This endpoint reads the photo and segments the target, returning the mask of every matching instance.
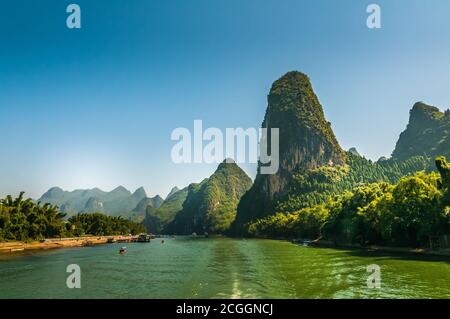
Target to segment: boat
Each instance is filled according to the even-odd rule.
[[[24,248],[22,247],[18,248],[12,248],[11,247],[10,252],[17,252],[24,251]]]
[[[93,247],[94,246],[94,242],[92,241],[85,241],[84,244],[84,246],[89,247]]]
[[[150,242],[151,238],[151,235],[145,234],[139,234],[139,236],[138,236],[136,241],[142,243]]]
[[[293,242],[293,243],[304,246],[310,246],[314,241],[306,239],[295,239],[291,241]]]

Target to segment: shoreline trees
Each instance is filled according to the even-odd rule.
[[[314,239],[321,238],[333,241],[337,243],[359,243],[363,245],[372,244],[404,246],[415,246],[428,244],[430,237],[450,235],[450,166],[444,157],[437,157],[436,164],[439,174],[435,172],[429,173],[420,172],[414,175],[401,178],[397,184],[391,184],[383,182],[366,184],[356,187],[351,191],[347,191],[340,195],[332,196],[323,204],[288,213],[280,213],[254,222],[248,225],[249,234],[255,236],[282,237],[293,237]]]
[[[119,217],[112,217],[100,213],[90,214],[80,214],[71,218],[67,221],[64,220],[65,215],[59,211],[58,207],[47,204],[36,203],[31,199],[24,199],[23,191],[18,197],[14,199],[9,195],[5,198],[0,200],[0,241],[14,240],[18,241],[41,240],[47,238],[53,238],[79,236],[84,234],[97,235],[114,235],[144,232],[144,227],[140,224],[129,221]]]

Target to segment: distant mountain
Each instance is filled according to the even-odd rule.
[[[150,207],[155,208],[159,208],[164,201],[159,195],[154,196],[156,197],[150,198],[146,197],[141,200],[137,205],[131,212],[129,216],[130,219],[137,222],[142,222],[144,219],[146,215],[147,208]]]
[[[147,206],[145,218],[143,224],[149,232],[157,234],[164,233],[166,232],[166,228],[173,220],[178,212],[182,210],[184,202],[187,196],[188,192],[188,187],[171,193],[161,205],[160,207]]]
[[[211,233],[223,233],[228,230],[236,215],[236,209],[239,201],[243,194],[251,187],[252,181],[238,165],[233,162],[228,162],[224,161],[210,177],[197,184],[191,184],[188,188],[188,193],[185,201],[184,201],[182,210],[177,213],[174,219],[167,227],[167,232],[177,234],[190,234],[193,232],[202,233],[206,232]]]
[[[161,196],[157,195],[154,197],[150,198],[150,202],[151,206],[155,208],[159,208],[162,204],[164,201],[164,200]]]
[[[422,102],[418,102],[413,107],[410,112],[409,122],[405,130],[401,133],[396,145],[395,149],[392,154],[393,158],[404,160],[416,156],[425,156],[430,158],[430,165],[434,166],[434,158],[442,155],[450,159],[450,110],[442,112],[436,107],[428,105]]]
[[[97,188],[89,189],[82,189],[71,191],[65,191],[58,187],[53,187],[43,194],[39,200],[42,203],[48,203],[59,206],[61,211],[67,214],[69,217],[80,212],[103,212],[109,215],[116,216],[120,215],[127,218],[140,202],[147,197],[145,191],[142,187],[137,189],[133,194],[121,185],[110,192],[103,191]],[[160,197],[153,200],[151,204],[160,202]]]
[[[104,208],[103,204],[98,198],[92,197],[90,198],[89,198],[85,205],[85,207],[82,212],[85,213],[91,213],[104,212]]]
[[[173,187],[167,196],[166,199],[168,198],[177,192],[181,190],[176,186],[174,187]]]

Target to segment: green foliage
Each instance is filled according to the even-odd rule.
[[[315,169],[305,170],[298,170],[294,173],[289,192],[287,196],[279,201],[276,210],[282,212],[296,211],[302,208],[309,207],[324,203],[332,196],[338,194],[351,190],[355,187],[369,183],[382,182],[396,183],[403,176],[412,174],[419,171],[424,170],[428,167],[428,159],[423,157],[416,157],[403,161],[391,159],[373,163],[363,157],[347,152],[347,161],[348,165],[342,166],[323,166]]]
[[[145,232],[145,228],[142,224],[130,221],[123,218],[122,217],[110,216],[100,213],[80,213],[79,215],[73,216],[69,219],[68,229],[70,229],[73,235],[77,236],[88,235],[105,236],[130,234],[134,235]]]
[[[446,205],[450,205],[450,164],[446,161],[445,157],[440,156],[436,158],[435,162],[438,170],[441,175],[441,180],[438,184],[438,186],[442,191],[444,194],[444,201]]]
[[[314,91],[309,78],[306,74],[296,71],[292,71],[287,73],[273,83],[268,99],[269,104],[262,127],[275,127],[280,129],[280,150],[282,154],[293,145],[299,143],[299,136],[308,135],[306,131],[312,131],[316,137],[320,137],[323,142],[335,155],[336,159],[341,158],[346,158],[331,128],[330,123],[326,121],[322,107]]]
[[[182,210],[184,201],[185,201],[188,193],[188,188],[186,188],[179,190],[168,197],[162,204],[158,209],[152,206],[147,206],[146,214],[143,223],[148,232],[156,234],[166,233],[166,227],[174,220],[175,216],[178,212]]]
[[[48,204],[41,205],[40,203],[35,203],[30,199],[23,200],[23,191],[15,200],[9,195],[4,199],[0,199],[0,240],[11,240],[26,241],[32,239],[39,239],[64,236],[66,232],[63,221],[64,214],[61,214],[56,206],[52,206]]]
[[[285,214],[281,212],[257,221],[249,225],[248,230],[249,234],[253,236],[276,237],[292,237],[313,238],[317,238],[321,236],[321,229],[328,217],[329,212],[322,204],[311,208],[305,208],[297,212]]]
[[[100,213],[90,214],[81,214],[71,217],[68,222],[63,220],[64,214],[59,212],[58,207],[47,204],[36,203],[29,199],[23,200],[23,191],[15,200],[9,195],[4,199],[0,199],[0,241],[9,240],[25,241],[34,240],[39,240],[47,238],[53,238],[77,236],[86,234],[93,235],[101,235],[136,234],[146,230],[141,224],[131,222],[120,217],[111,217]]]
[[[176,216],[172,223],[166,228],[166,232],[180,234],[189,234],[193,232],[201,233],[205,232],[212,233],[222,233],[226,232],[235,218],[237,206],[242,195],[251,187],[252,181],[239,166],[234,163],[230,163],[222,162],[212,176],[198,184],[191,184],[188,189],[188,193],[182,209]]]
[[[450,209],[446,201],[446,197],[448,193],[448,176],[450,166],[443,157],[436,160],[440,174],[420,172],[412,176],[406,176],[400,179],[398,183],[394,184],[383,182],[367,184],[355,187],[352,191],[346,191],[339,195],[330,196],[323,204],[309,208],[305,208],[292,212],[283,212],[252,223],[248,226],[248,233],[255,236],[317,238],[321,237],[339,243],[381,244],[405,246],[427,245],[430,236],[436,236],[450,234]],[[338,178],[342,178],[344,171],[326,169],[320,174],[323,178],[322,182],[330,182],[329,177],[339,184]]]

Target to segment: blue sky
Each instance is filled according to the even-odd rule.
[[[52,185],[67,189],[99,187],[106,190],[122,185],[132,190],[142,185],[150,195],[166,195],[172,186],[182,187],[207,177],[214,171],[215,165],[196,164],[174,165],[170,157],[171,146],[170,134],[175,127],[192,128],[194,119],[202,119],[205,127],[260,127],[265,112],[267,94],[273,81],[289,70],[299,70],[308,74],[341,145],[347,149],[354,146],[364,155],[373,159],[390,155],[400,132],[405,128],[410,107],[419,100],[445,108],[450,105],[450,23],[450,2],[445,0],[341,1],[263,0],[132,0],[128,1],[112,0],[39,0],[3,0],[0,6],[0,132],[2,143],[0,162],[0,196],[25,190],[28,196],[38,197]],[[369,30],[366,26],[366,7],[374,1],[382,8],[382,30]],[[78,3],[82,11],[82,30],[66,29],[66,5]],[[245,169],[253,178],[256,168],[248,164]]]

